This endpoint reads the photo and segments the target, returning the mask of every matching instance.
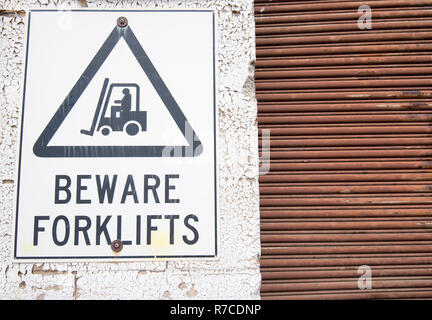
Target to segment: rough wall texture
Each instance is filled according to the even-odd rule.
[[[256,118],[256,104],[253,78],[255,54],[253,0],[214,0],[176,1],[150,0],[146,1],[84,0],[71,1],[51,0],[0,0],[0,158],[0,299],[258,299],[260,285],[259,262],[260,243],[259,238],[258,156]],[[89,263],[20,264],[11,262],[11,251],[13,244],[13,234],[14,198],[18,113],[21,106],[21,92],[23,64],[25,9],[42,7],[47,8],[87,8],[208,8],[217,10],[218,80],[219,140],[218,152],[219,166],[219,208],[220,255],[218,261],[195,262],[187,261],[127,263]]]

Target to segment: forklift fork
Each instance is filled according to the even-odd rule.
[[[99,99],[98,103],[91,126],[90,130],[87,130],[83,129],[80,131],[82,135],[83,134],[92,136],[94,133],[99,116],[102,105],[104,99],[108,84],[109,80],[109,78],[105,78],[102,89]]]

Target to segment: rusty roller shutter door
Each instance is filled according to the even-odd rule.
[[[257,1],[255,5],[256,35],[256,84],[259,130],[271,129],[271,168],[268,174],[260,176],[261,235],[262,247],[261,265],[262,279],[261,295],[263,299],[422,298],[432,297],[432,160],[432,7],[430,1],[411,0],[397,1]],[[357,13],[359,5],[369,5],[372,9],[372,30],[359,30],[357,21],[361,14]],[[372,289],[358,289],[358,268],[362,265],[370,266],[372,271]]]

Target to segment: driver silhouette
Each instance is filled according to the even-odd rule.
[[[131,111],[131,96],[130,91],[127,87],[122,90],[123,95],[124,95],[122,99],[120,100],[114,100],[114,103],[120,104],[120,106],[116,105],[111,107],[111,118],[118,118],[117,113],[119,111],[123,114]]]

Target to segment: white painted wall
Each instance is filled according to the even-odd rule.
[[[260,276],[259,267],[260,238],[259,232],[258,157],[256,117],[256,104],[253,79],[255,55],[253,0],[147,0],[142,1],[90,0],[63,1],[59,0],[0,0],[0,158],[0,299],[259,299]],[[220,256],[218,261],[192,262],[92,263],[18,264],[10,260],[13,243],[13,196],[15,181],[18,112],[21,107],[21,91],[23,66],[25,13],[21,11],[30,8],[79,8],[85,6],[92,8],[209,8],[217,10],[218,22],[218,75],[219,145],[218,149],[220,201],[219,208]]]

